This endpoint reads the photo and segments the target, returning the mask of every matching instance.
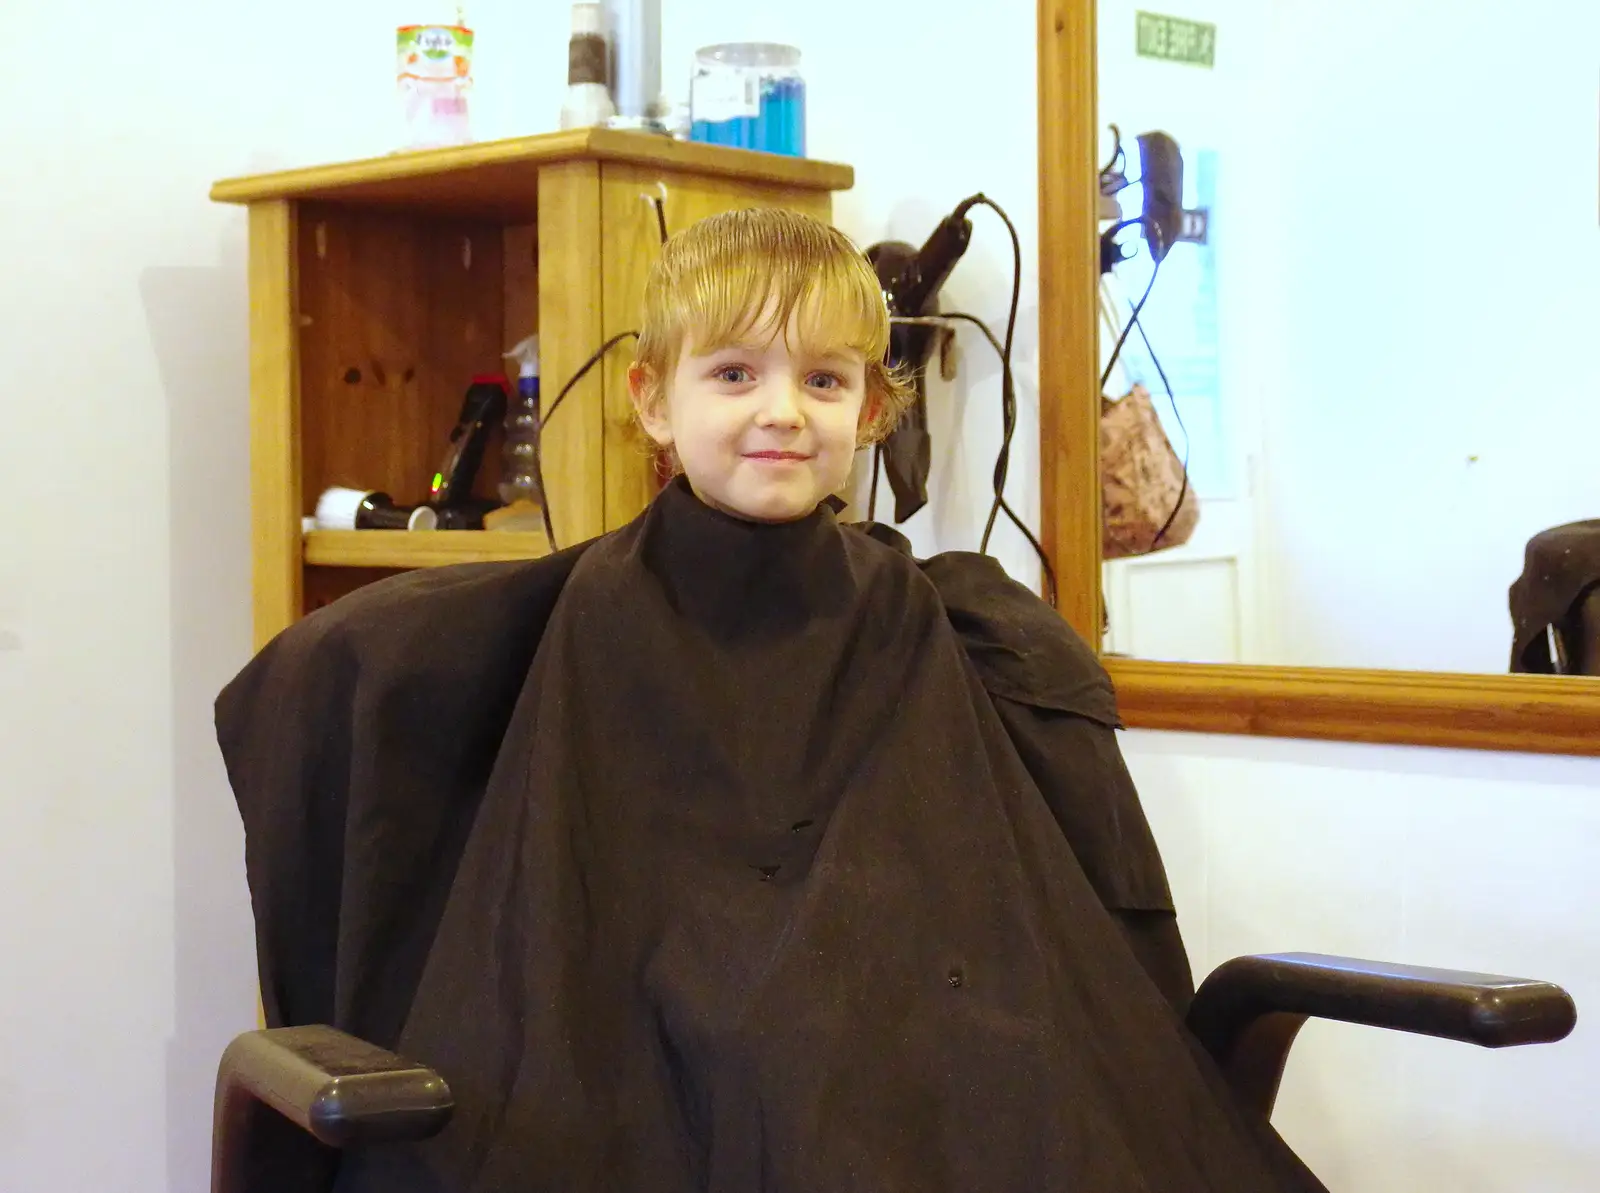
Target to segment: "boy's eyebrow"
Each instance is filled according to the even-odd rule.
[[[746,338],[733,338],[714,345],[689,343],[688,347],[693,355],[706,356],[727,352],[750,352],[763,351],[770,347],[770,341],[759,341]]]
[[[726,353],[762,353],[774,348],[775,339],[740,336],[714,346],[688,344],[689,354],[698,357],[711,357]],[[865,354],[858,349],[846,347],[812,350],[798,348],[800,354],[818,363],[844,365],[864,362]]]
[[[865,360],[864,354],[858,351],[848,350],[828,351],[811,354],[813,362],[827,366],[838,367],[842,366],[849,367],[864,364]]]

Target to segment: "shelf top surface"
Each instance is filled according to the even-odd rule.
[[[540,531],[435,531],[415,532],[378,530],[340,531],[313,530],[303,535],[304,561],[311,565],[416,568],[471,562],[518,561],[549,555],[548,539]]]
[[[532,215],[539,169],[569,161],[617,162],[807,190],[833,191],[849,189],[854,183],[853,169],[848,165],[683,141],[657,134],[593,128],[551,133],[439,149],[401,152],[380,157],[221,180],[212,185],[211,200],[239,205],[278,199],[321,201],[442,213]]]

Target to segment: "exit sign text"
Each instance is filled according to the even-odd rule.
[[[1137,31],[1137,52],[1139,56],[1213,68],[1216,36],[1216,24],[1139,11],[1136,15]]]

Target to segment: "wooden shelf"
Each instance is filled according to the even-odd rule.
[[[838,191],[853,186],[853,168],[837,163],[681,141],[663,135],[603,129],[584,129],[483,142],[442,149],[399,152],[382,157],[223,180],[214,184],[209,195],[214,201],[247,204],[267,200],[308,200],[517,222],[533,222],[537,213],[538,178],[541,169],[566,161],[607,161],[773,185],[795,190]]]
[[[413,501],[418,481],[437,469],[439,447],[459,417],[461,385],[470,376],[504,371],[503,349],[536,329],[545,376],[570,378],[599,344],[636,326],[650,267],[659,255],[659,215],[639,199],[666,190],[661,213],[671,231],[726,210],[779,206],[831,222],[834,192],[851,187],[855,174],[847,165],[686,142],[646,133],[592,128],[230,178],[213,183],[212,199],[247,208],[249,290],[254,641],[261,647],[298,619],[394,572],[469,562],[516,562],[549,555],[550,545],[537,520],[494,531],[306,532],[304,518],[327,487],[350,481]],[[657,488],[652,459],[634,425],[625,351],[613,351],[583,378],[540,447],[557,542],[576,544],[627,524],[647,506]],[[486,457],[482,491],[496,492],[499,458]]]
[[[420,568],[471,562],[515,561],[540,557],[549,553],[546,535],[537,531],[388,531],[378,530],[338,531],[316,530],[304,534],[304,563],[331,567]]]

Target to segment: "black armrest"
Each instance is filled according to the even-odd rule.
[[[242,1193],[259,1166],[253,1161],[262,1151],[251,1138],[274,1131],[261,1120],[282,1117],[328,1147],[338,1148],[383,1142],[416,1141],[430,1137],[445,1127],[455,1106],[448,1085],[434,1071],[328,1026],[306,1026],[249,1032],[233,1039],[219,1063],[215,1094],[212,1193]]]
[[[1555,1042],[1569,1034],[1576,1022],[1576,1006],[1565,990],[1553,984],[1510,977],[1426,968],[1315,954],[1289,953],[1236,958],[1222,965],[1205,980],[1190,1006],[1187,1024],[1245,1102],[1270,1116],[1290,1046],[1306,1018],[1319,1018],[1404,1031],[1493,1047]]]

